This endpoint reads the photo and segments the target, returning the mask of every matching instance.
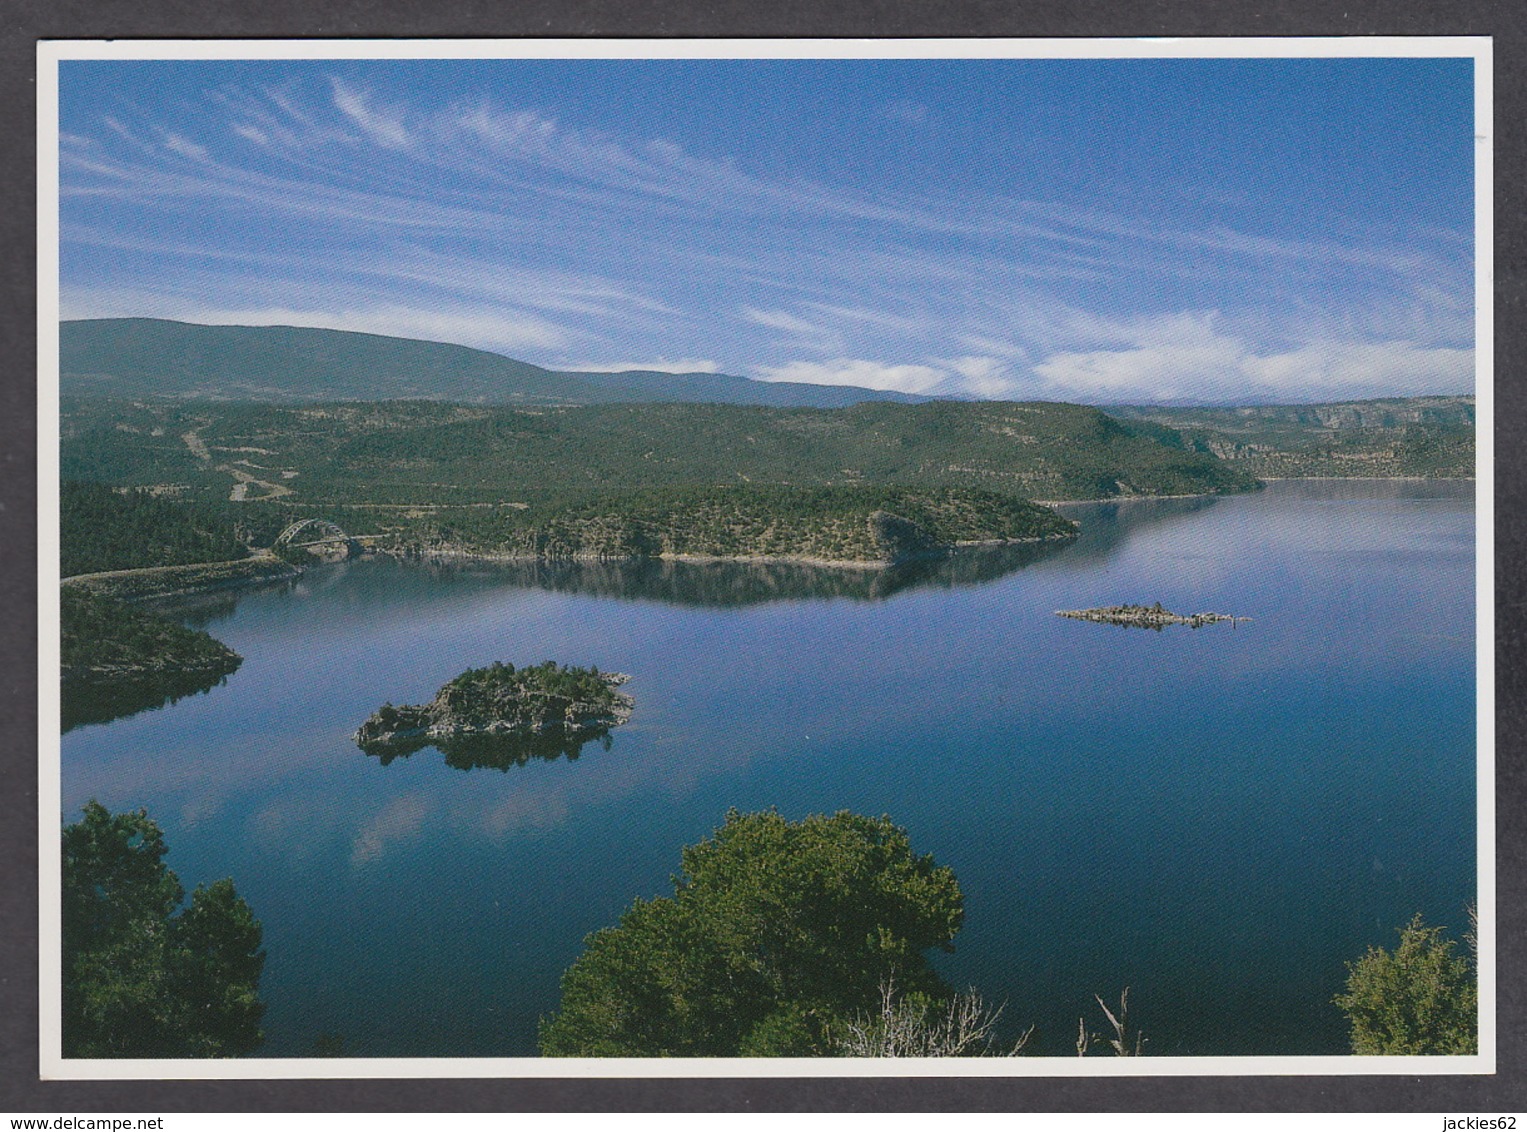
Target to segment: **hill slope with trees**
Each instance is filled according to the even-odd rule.
[[[675,401],[832,407],[870,400],[917,401],[924,398],[868,388],[757,381],[732,375],[705,373],[672,374],[639,370],[614,373],[556,371],[489,352],[451,344],[348,331],[288,326],[213,326],[144,318],[63,321],[60,325],[61,388],[66,394],[224,401],[232,398],[283,403],[324,400],[370,400],[419,398],[520,405],[569,405],[632,401]]]
[[[1260,478],[1344,477],[1366,478],[1405,477],[1468,478],[1475,476],[1475,398],[1471,396],[1430,396],[1322,404],[1213,408],[1111,407],[1107,411],[1124,421],[1151,421],[1178,430],[1189,446],[1215,455]]]
[[[398,526],[384,546],[416,554],[483,553],[518,559],[635,559],[650,558],[807,560],[827,564],[889,565],[963,545],[1073,538],[1076,526],[1048,508],[996,493],[950,488],[923,490],[876,486],[789,488],[780,486],[748,485],[705,488],[650,489],[573,504],[501,509],[458,508]]]
[[[64,405],[62,468],[64,477],[123,485],[186,485],[189,494],[208,500],[261,499],[309,505],[433,505],[529,503],[643,488],[745,484],[816,486],[873,484],[976,488],[1043,501],[1229,492],[1254,488],[1254,477],[1186,444],[1174,430],[1149,421],[1128,426],[1093,408],[1055,403],[935,402],[918,405],[867,403],[837,410],[688,404],[614,405],[521,410],[414,401],[284,407],[245,404],[214,406],[68,399]]]
[[[928,950],[948,947],[963,921],[963,896],[952,871],[912,852],[905,832],[888,821],[845,812],[790,822],[773,812],[742,814],[732,810],[712,837],[684,849],[673,896],[637,901],[615,926],[587,936],[584,953],[563,977],[561,1009],[541,1024],[540,1049],[548,1056],[810,1056],[831,1052],[833,1029],[880,1004],[883,986],[893,979],[906,991],[942,1001],[952,993],[925,957]]]

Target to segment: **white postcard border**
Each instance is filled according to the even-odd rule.
[[[40,1067],[43,1080],[122,1080],[462,1078],[1028,1077],[1477,1075],[1496,1073],[1496,967],[1494,465],[1493,59],[1491,38],[1475,36],[1108,39],[533,39],[41,40],[37,53],[38,222],[38,553],[39,589],[39,954]],[[62,1058],[59,935],[60,867],[57,824],[61,810],[58,577],[59,573],[59,65],[75,60],[752,59],[1052,59],[1381,58],[1472,58],[1475,84],[1476,526],[1477,859],[1480,1019],[1480,1054],[1472,1056],[909,1059],[671,1059],[391,1058],[192,1060],[95,1060]]]

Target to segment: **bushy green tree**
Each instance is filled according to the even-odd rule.
[[[906,833],[888,820],[844,812],[791,823],[773,811],[745,815],[733,810],[712,837],[683,850],[674,896],[636,902],[616,926],[589,935],[584,953],[563,976],[561,1011],[541,1023],[542,1053],[553,1056],[801,1056],[831,1053],[833,1026],[880,1007],[883,986],[893,979],[900,988],[943,1001],[951,992],[927,962],[926,950],[949,946],[962,921],[962,896],[952,871],[912,852]]]
[[[1399,947],[1392,953],[1372,946],[1360,960],[1348,964],[1347,990],[1333,1000],[1350,1017],[1352,1050],[1358,1054],[1470,1054],[1478,1052],[1477,1024],[1478,994],[1476,971],[1469,957],[1455,953],[1455,942],[1444,937],[1443,928],[1427,926],[1419,913],[1401,930]]]
[[[252,1052],[264,1038],[259,1024],[264,1008],[257,991],[264,960],[260,925],[228,879],[195,890],[189,906],[178,912],[184,893],[177,876],[162,863],[167,850],[161,829],[142,811],[113,815],[94,800],[85,807],[83,820],[64,829],[62,866],[63,1052],[66,1057],[222,1057]]]

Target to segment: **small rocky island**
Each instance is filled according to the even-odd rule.
[[[505,768],[525,762],[532,755],[549,758],[565,755],[572,758],[586,741],[607,738],[609,729],[628,721],[634,700],[617,689],[630,678],[619,673],[602,673],[596,668],[564,667],[551,660],[540,665],[521,668],[498,662],[481,669],[469,669],[442,687],[427,705],[383,705],[355,732],[355,743],[369,754],[381,755],[384,762],[432,745],[446,753],[448,762],[463,767],[489,765]],[[452,761],[452,752],[457,749],[463,758]]]
[[[1055,615],[1067,618],[1132,627],[1160,630],[1171,625],[1185,625],[1194,629],[1212,623],[1230,623],[1233,629],[1238,622],[1251,621],[1250,617],[1240,617],[1219,613],[1199,613],[1188,615],[1180,615],[1164,609],[1159,601],[1152,605],[1120,605],[1078,610],[1058,610]]]

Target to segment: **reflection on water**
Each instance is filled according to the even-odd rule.
[[[1222,502],[1222,497],[1192,497],[1188,498],[1143,499],[1114,502],[1063,504],[1056,509],[1080,524],[1081,536],[1069,550],[1066,561],[1077,564],[1101,562],[1117,554],[1130,539],[1138,537],[1148,529],[1174,526],[1203,514]]]
[[[103,679],[76,678],[63,683],[61,693],[62,732],[66,733],[77,727],[104,723],[172,705],[182,699],[222,686],[238,665],[236,661],[226,673],[162,673],[149,676]]]
[[[540,733],[472,734],[441,738],[419,738],[385,743],[357,744],[366,754],[378,758],[382,766],[387,766],[397,759],[405,759],[425,748],[432,747],[443,753],[445,765],[462,770],[488,768],[507,772],[510,768],[524,766],[533,759],[552,761],[562,758],[576,760],[586,744],[597,741],[605,751],[611,750],[612,742],[608,727],[583,727],[576,737],[559,728]]]
[[[1065,543],[1034,543],[987,547],[969,547],[884,568],[833,568],[786,562],[726,562],[700,563],[659,560],[618,561],[434,562],[421,567],[436,576],[481,576],[502,584],[584,596],[620,598],[694,607],[733,608],[773,602],[841,598],[868,601],[882,600],[908,590],[926,588],[950,589],[993,581],[1060,552]]]
[[[995,582],[1039,563],[1060,559],[1069,565],[1104,561],[1152,527],[1190,518],[1220,502],[1214,496],[1059,506],[1059,510],[1082,524],[1079,539],[962,548],[885,567],[822,567],[790,562],[570,561],[499,562],[467,559],[393,562],[409,574],[367,594],[368,603],[408,605],[417,592],[434,591],[435,583],[470,581],[580,596],[656,602],[680,607],[728,609],[782,602],[840,599],[874,602],[918,590],[953,590]],[[202,630],[234,616],[243,597],[283,591],[302,597],[351,586],[384,562],[375,559],[310,568],[300,579],[267,583],[242,590],[170,597],[144,604]]]
[[[148,599],[134,604],[143,609],[169,616],[194,629],[205,630],[209,625],[232,615],[237,607],[240,594],[252,592],[256,589],[290,588],[290,578],[232,589],[222,589],[200,594],[178,595],[173,597]]]
[[[466,560],[397,563],[409,579],[367,584],[367,600],[374,605],[408,605],[418,590],[430,590],[436,583],[471,581],[572,595],[652,602],[681,607],[727,609],[781,602],[839,599],[873,602],[917,590],[953,590],[992,583],[1036,564],[1061,557],[1068,566],[1105,561],[1149,528],[1190,519],[1220,502],[1216,496],[1061,505],[1060,510],[1081,524],[1081,537],[1073,540],[959,548],[945,554],[915,559],[889,567],[837,568],[786,562],[564,561],[498,562]],[[168,675],[153,679],[77,685],[65,691],[64,730],[124,717],[221,686],[225,680]],[[354,570],[383,563],[334,564],[310,570],[297,580],[284,579],[242,589],[169,597],[141,604],[194,628],[208,630],[235,616],[242,598],[284,591],[301,598],[355,584]],[[448,766],[509,768],[536,758],[576,757],[580,744],[538,739],[521,754],[506,739],[504,749],[470,753],[458,745],[446,753]],[[1316,484],[1313,497],[1341,497],[1340,488]],[[1283,484],[1306,498],[1306,484]],[[400,756],[395,749],[383,762]]]

